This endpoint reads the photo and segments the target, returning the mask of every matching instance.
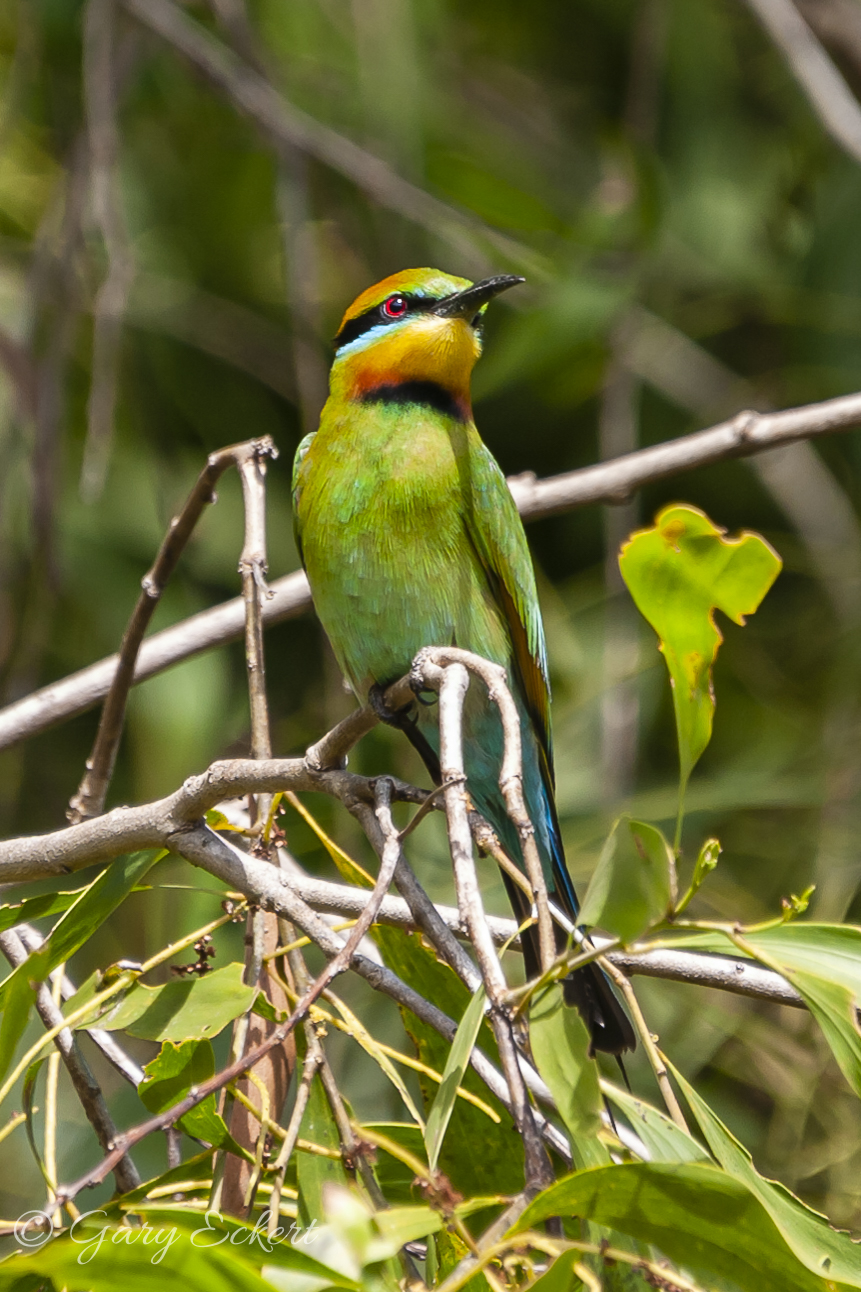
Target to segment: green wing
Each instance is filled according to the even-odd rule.
[[[293,514],[294,536],[300,559],[304,567],[301,537],[301,526],[299,506],[301,491],[301,471],[303,463],[316,432],[311,432],[303,438],[297,449],[293,464],[292,481],[292,492]]]
[[[514,664],[524,701],[548,763],[548,771],[552,775],[552,757],[550,727],[550,693],[544,633],[532,561],[520,516],[498,464],[475,432],[470,445],[470,489],[466,518],[468,532],[508,623],[513,647]]]

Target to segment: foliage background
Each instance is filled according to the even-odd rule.
[[[529,283],[494,306],[476,386],[477,422],[506,472],[554,473],[689,431],[740,407],[799,404],[858,389],[861,305],[860,170],[829,141],[759,25],[740,0],[500,0],[463,6],[451,0],[261,0],[249,8],[260,60],[292,102],[380,154],[410,178],[532,249],[520,259],[438,239],[378,205],[314,160],[284,158],[159,40],[120,13],[120,195],[135,272],[122,333],[115,430],[104,488],[82,493],[95,297],[107,267],[103,240],[80,174],[84,121],[82,8],[59,0],[0,2],[0,594],[0,690],[4,703],[112,651],[165,526],[211,448],[271,432],[283,455],[270,474],[270,574],[295,569],[288,490],[290,457],[321,401],[328,349],[342,311],[360,289],[404,265],[432,263],[464,275],[525,267]],[[861,437],[835,436],[769,470],[767,461],[731,462],[650,489],[624,509],[591,508],[531,527],[551,650],[560,811],[574,877],[588,876],[611,818],[623,804],[647,819],[670,822],[677,776],[670,696],[653,638],[636,627],[614,569],[617,541],[667,501],[688,500],[731,529],[758,528],[784,556],[785,573],[746,629],[723,624],[715,736],[689,789],[688,847],[718,834],[725,852],[696,913],[750,921],[776,912],[781,897],[815,882],[817,919],[858,918],[859,616]],[[756,1163],[843,1224],[859,1224],[860,1111],[806,1014],[640,979],[649,1021],[681,1068],[755,1154]],[[237,646],[192,661],[136,691],[111,802],[139,801],[165,792],[217,755],[248,748],[244,664]],[[298,752],[351,705],[311,616],[269,631],[267,646],[276,753]],[[7,834],[55,828],[77,783],[96,726],[94,713],[0,755],[0,830]],[[241,514],[237,481],[226,479],[159,611],[156,628],[237,593]],[[144,928],[134,899],[70,968],[80,981],[95,962],[142,954],[218,912],[207,894],[163,886],[201,882],[179,865],[158,870]],[[332,1040],[341,1080],[361,1115],[379,1119],[394,1111],[373,1064]],[[0,1215],[15,1217],[41,1188],[21,1132],[5,1146]],[[92,1156],[90,1137],[70,1099],[61,1128],[60,1177],[74,1176]],[[350,765],[418,775],[402,746],[384,732],[371,737]],[[435,898],[451,898],[444,851],[420,831],[411,855]],[[330,874],[327,858],[299,822],[288,822],[289,844],[309,870]],[[350,985],[379,1030],[399,1035],[396,1013]],[[122,1124],[141,1113],[137,1099],[100,1070]],[[186,10],[224,35],[235,6],[224,1]],[[344,846],[362,847],[351,826],[321,801],[314,809]],[[219,937],[219,962],[242,956],[238,930]],[[500,883],[487,866],[488,906],[506,910]],[[652,1092],[639,1056],[631,1066],[634,1088]],[[857,90],[861,69],[840,63]]]

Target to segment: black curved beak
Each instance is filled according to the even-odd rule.
[[[445,318],[473,318],[485,304],[498,294],[525,281],[524,277],[512,275],[499,275],[484,280],[462,291],[444,298],[435,305],[432,312]]]

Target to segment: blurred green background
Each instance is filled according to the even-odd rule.
[[[522,271],[529,282],[493,306],[475,385],[477,423],[506,473],[552,474],[694,430],[744,407],[779,407],[829,398],[861,386],[861,170],[829,140],[762,28],[740,0],[473,0],[253,0],[187,4],[177,12],[261,70],[294,105],[386,160],[400,175],[473,217],[468,224],[417,224],[310,155],[276,146],[163,39],[105,0],[1,0],[0,34],[0,698],[5,704],[114,650],[162,533],[212,448],[271,433],[282,455],[269,474],[270,576],[296,569],[289,497],[290,459],[323,401],[330,343],[344,308],[367,285],[404,266],[431,264],[467,277]],[[573,873],[582,885],[620,807],[667,826],[675,811],[676,760],[669,687],[653,634],[638,622],[614,564],[619,542],[669,500],[693,502],[724,527],[760,530],[784,557],[785,572],[746,628],[723,623],[714,739],[690,785],[683,868],[709,833],[721,838],[724,857],[695,907],[701,917],[755,920],[777,912],[781,898],[814,882],[817,919],[858,919],[861,734],[861,432],[755,459],[726,463],[651,487],[625,507],[585,509],[529,527],[549,637],[560,812]],[[860,1222],[861,1115],[807,1016],[701,990],[638,980],[648,1018],[671,1055],[753,1151],[757,1164],[845,1225]],[[167,792],[217,756],[248,749],[244,661],[236,645],[189,662],[135,691],[110,803],[141,801]],[[318,626],[310,614],[268,631],[267,654],[276,753],[296,753],[351,707]],[[97,726],[93,712],[0,755],[0,827],[5,835],[58,827]],[[242,521],[238,481],[226,477],[157,613],[156,628],[237,594]],[[215,897],[163,888],[134,897],[70,969],[77,978],[121,955],[138,957],[218,913]],[[39,1177],[20,1131],[3,1146],[0,1216],[38,1205]],[[333,1052],[360,1115],[399,1115],[375,1067],[336,1039]],[[452,896],[441,832],[433,822],[413,836],[411,857],[436,898]],[[63,1102],[60,1172],[66,1178],[94,1159],[94,1146],[71,1097]],[[350,766],[422,776],[397,738],[384,731],[367,740]],[[311,872],[332,873],[309,829],[286,817],[289,846]],[[350,985],[368,1024],[398,1039],[395,1011]],[[365,852],[351,821],[322,801],[309,804],[343,845]],[[141,1116],[140,1104],[102,1069],[121,1123]],[[153,882],[202,885],[189,868],[170,862]],[[219,965],[242,955],[239,929],[218,937]],[[489,907],[506,911],[501,882],[485,865]],[[861,90],[861,65],[835,51],[849,83]],[[652,1093],[640,1055],[631,1066],[635,1088]],[[141,1169],[161,1167],[155,1147]]]

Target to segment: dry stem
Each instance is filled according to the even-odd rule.
[[[68,818],[74,825],[101,814],[115,763],[123,727],[128,694],[135,678],[136,664],[144,634],[169,579],[205,507],[215,501],[214,486],[225,470],[232,465],[242,468],[244,464],[275,452],[271,439],[266,438],[224,448],[210,455],[179,515],[172,520],[152,567],[142,580],[142,591],[125,631],[85,775],[69,806]]]

